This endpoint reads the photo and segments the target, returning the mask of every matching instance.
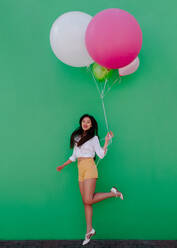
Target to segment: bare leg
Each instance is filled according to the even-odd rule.
[[[82,199],[84,204],[85,210],[85,214],[87,226],[87,234],[92,228],[92,219],[93,211],[92,204],[96,203],[103,200],[111,197],[115,197],[115,195],[113,192],[103,193],[94,193],[95,191],[96,182],[96,178],[90,178],[92,179],[87,179],[83,181],[85,182],[79,182],[80,191],[82,196]]]
[[[96,182],[96,178],[93,178],[89,179],[85,179],[83,184],[82,187],[83,197],[83,201],[85,208],[85,214],[87,226],[87,233],[91,231],[92,227],[92,219],[93,211],[92,204],[94,204],[95,203],[111,197],[115,197],[115,195],[113,192],[103,193],[93,193],[95,192]]]
[[[86,233],[90,232],[92,229],[92,223],[93,209],[92,205],[84,204],[85,210],[85,215],[86,219],[87,227]]]
[[[94,193],[96,184],[96,178],[91,178],[89,179],[85,179],[84,182],[84,200],[85,204],[93,205],[91,204],[93,204],[101,201],[108,198],[115,197],[115,194],[113,192],[99,193]]]
[[[92,220],[93,210],[92,205],[85,204],[84,201],[84,182],[79,182],[79,186],[82,198],[84,205],[85,211],[85,215],[86,219],[87,227],[86,233],[90,232],[92,228]]]

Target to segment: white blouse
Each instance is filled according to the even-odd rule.
[[[95,156],[95,152],[101,159],[106,155],[107,151],[107,149],[106,148],[106,153],[104,153],[104,149],[100,146],[100,142],[99,141],[98,136],[95,135],[95,136],[90,139],[83,144],[79,147],[75,144],[77,143],[74,144],[73,154],[68,158],[72,161],[76,161],[76,158],[81,157],[93,157]],[[76,139],[74,140],[79,141],[80,137],[81,136],[78,136],[74,138]]]

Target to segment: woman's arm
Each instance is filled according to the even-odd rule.
[[[69,159],[70,160],[68,160],[63,164],[62,165],[57,167],[57,171],[61,171],[65,166],[73,162],[73,161]]]
[[[99,158],[101,158],[101,159],[105,156],[107,148],[105,147],[107,147],[105,143],[105,145],[104,148],[102,148],[99,141],[98,136],[95,136],[94,139],[93,143],[94,141],[94,147],[95,151]]]
[[[103,148],[106,154],[107,151],[107,148],[109,141],[113,136],[113,134],[111,130],[110,132],[108,132],[105,138],[105,143]]]
[[[72,162],[76,161],[76,149],[74,144],[74,147],[72,156],[69,157],[69,160]]]
[[[105,139],[105,143],[103,148],[104,150],[104,154],[106,154],[107,150],[108,142],[109,141]]]
[[[113,134],[110,130],[110,132],[108,132],[105,138],[105,143],[103,149],[100,145],[100,143],[98,137],[99,136],[95,136],[94,144],[95,150],[95,151],[97,154],[101,159],[105,156],[107,152],[107,148],[109,141],[113,136]]]
[[[62,165],[57,167],[57,171],[59,171],[65,167],[67,165],[75,161],[76,161],[76,154],[75,145],[73,151],[72,157],[71,155],[68,160],[63,164]]]
[[[63,168],[64,167],[69,164],[73,162],[73,161],[69,159],[63,164]]]

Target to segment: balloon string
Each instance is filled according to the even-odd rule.
[[[102,104],[104,115],[106,125],[107,131],[108,132],[109,132],[109,128],[107,118],[105,107],[103,97],[104,99],[103,95],[101,98],[102,102]],[[112,143],[112,137],[110,140],[110,143]],[[109,144],[108,143],[108,145],[109,145]]]
[[[103,99],[103,96],[101,96],[101,100],[104,114],[105,121],[106,125],[107,131],[109,130],[107,118],[106,113],[105,107]]]
[[[94,76],[92,71],[89,66],[86,68],[91,70],[89,70],[91,73],[97,88],[99,94],[101,97],[101,93],[99,88],[97,84],[97,82]]]
[[[90,70],[95,83],[97,87],[97,89],[99,93],[101,99],[104,115],[106,126],[108,132],[109,130],[108,123],[107,119],[106,112],[103,99],[104,98],[103,93],[103,91],[105,88],[105,84],[106,86],[107,78],[105,81],[104,88],[102,91],[102,92],[100,92],[97,81],[96,80],[94,76],[92,71]]]
[[[101,92],[100,91],[97,80],[96,80],[92,71],[88,65],[87,69],[91,72],[93,78],[96,85],[96,87],[98,91],[99,95],[101,99],[102,106],[104,114],[104,117],[106,125],[107,132],[109,132],[109,128],[108,123],[106,112],[103,97],[104,99],[104,94],[105,88],[107,84],[107,78],[105,81],[104,86]],[[108,144],[107,148],[112,142],[112,137],[111,137],[108,143]],[[100,158],[99,158],[96,165],[98,166],[99,162],[100,162]],[[101,140],[105,139],[106,138],[102,138]],[[110,86],[109,88],[111,88]]]
[[[103,98],[105,97],[102,95],[99,97],[101,98],[102,106],[104,114],[105,121],[107,130],[107,132],[109,132],[109,128],[107,118],[105,107]],[[108,144],[107,148],[112,142],[112,137],[111,137],[108,143]],[[100,158],[99,158],[96,164],[98,167],[99,161],[100,163]],[[108,148],[107,149],[108,151]]]
[[[104,85],[104,87],[102,91],[101,96],[103,96],[105,89],[105,87],[107,83],[107,79],[106,78]]]
[[[119,78],[115,80],[105,93],[104,96],[105,97],[110,90],[117,81],[118,81],[118,84],[120,84],[122,80],[122,78],[120,76]]]

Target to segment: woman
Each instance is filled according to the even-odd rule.
[[[92,225],[92,215],[93,211],[92,209],[92,205],[105,199],[112,197],[120,197],[123,201],[123,196],[121,192],[120,193],[116,187],[111,188],[110,192],[102,193],[95,193],[96,181],[98,177],[98,172],[97,167],[95,163],[95,153],[102,159],[106,155],[107,151],[107,146],[109,141],[113,136],[113,132],[108,132],[105,138],[105,143],[103,149],[100,145],[98,137],[98,126],[96,121],[94,117],[88,114],[84,114],[79,121],[80,126],[73,132],[70,138],[70,147],[74,148],[72,156],[62,165],[57,167],[57,171],[61,171],[65,166],[77,160],[78,160],[78,174],[79,186],[82,198],[83,203],[85,208],[85,215],[86,219],[87,229],[85,236],[85,239],[82,244],[84,245],[88,243],[93,235],[96,233]]]

